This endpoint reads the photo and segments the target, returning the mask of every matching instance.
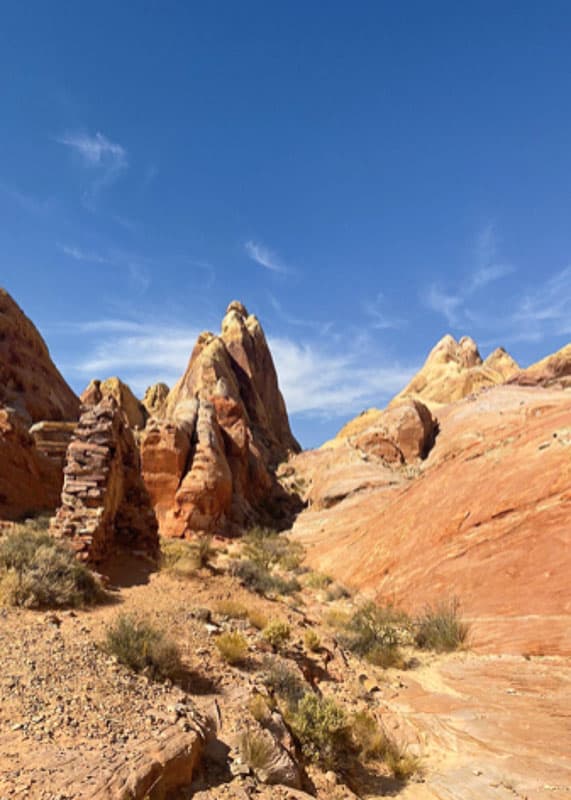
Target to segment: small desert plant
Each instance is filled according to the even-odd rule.
[[[266,699],[261,694],[255,693],[248,704],[248,708],[253,718],[258,722],[262,722],[268,718],[270,714],[270,708]]]
[[[196,555],[196,550],[190,542],[184,540],[174,539],[163,539],[161,542],[161,568],[173,575],[180,578],[190,578],[195,574],[199,567],[199,562]]]
[[[273,593],[286,595],[297,591],[301,588],[299,583],[295,578],[289,579],[285,579],[280,576],[270,573],[267,569],[251,560],[247,559],[241,559],[232,563],[231,568],[231,574],[240,579],[243,584],[250,589],[260,594],[266,594]]]
[[[361,606],[345,624],[339,637],[341,644],[354,653],[363,657],[380,666],[403,666],[403,661],[399,647],[401,630],[410,624],[406,615],[391,606],[382,607],[370,602]]]
[[[263,666],[262,680],[267,689],[286,703],[289,709],[295,709],[306,691],[306,687],[302,679],[288,666],[286,662],[276,657],[264,659]]]
[[[307,649],[312,652],[316,652],[319,651],[321,645],[321,641],[319,636],[314,629],[308,629],[304,636],[304,643]]]
[[[245,619],[248,615],[248,608],[243,604],[233,600],[228,599],[219,601],[215,605],[215,610],[219,615],[227,617],[231,619]]]
[[[255,608],[249,608],[248,611],[247,617],[251,625],[258,630],[262,630],[267,626],[268,620],[264,612],[259,609]]]
[[[316,572],[310,572],[305,580],[306,586],[313,589],[320,590],[326,589],[332,582],[332,578],[330,576]]]
[[[443,602],[433,607],[428,606],[422,616],[416,620],[415,642],[418,647],[439,652],[449,652],[457,649],[466,643],[469,630],[469,626],[460,619],[459,612],[459,602],[454,599],[448,602]]]
[[[293,543],[283,535],[271,530],[262,528],[254,528],[248,532],[244,538],[243,552],[245,557],[266,570],[271,570],[275,565],[287,570],[294,570],[299,567],[303,559],[304,549],[300,543]]]
[[[248,645],[246,639],[239,633],[235,631],[223,633],[217,637],[215,643],[222,659],[227,663],[231,665],[239,665],[245,661],[248,649]]]
[[[324,769],[336,769],[343,765],[351,746],[350,729],[345,712],[334,700],[320,697],[312,692],[307,692],[301,699],[295,712],[289,720],[293,732],[300,744],[303,754],[310,760],[321,765]]]
[[[418,760],[409,754],[397,744],[377,722],[371,715],[365,712],[358,712],[351,718],[350,727],[352,742],[355,753],[365,762],[381,760],[385,762],[394,776],[400,780],[404,780],[412,776],[419,768]]]
[[[200,568],[203,568],[209,566],[213,560],[216,554],[216,550],[212,545],[212,536],[201,536],[193,543],[197,562]]]
[[[351,595],[348,589],[341,584],[337,583],[332,583],[329,587],[326,592],[325,597],[326,601],[331,602],[337,601],[337,600],[349,598]]]
[[[271,646],[274,651],[280,650],[291,637],[291,630],[289,625],[287,622],[279,620],[272,620],[264,629],[262,633],[263,639]]]
[[[51,535],[33,526],[21,526],[0,539],[0,599],[6,604],[32,608],[78,606],[93,604],[105,597],[101,585],[93,573],[76,559],[75,555],[65,543],[57,540]]]
[[[239,736],[238,745],[241,761],[246,765],[255,773],[258,771],[267,771],[275,761],[276,747],[272,740],[272,737],[262,731],[256,731],[248,729]]]
[[[147,621],[138,619],[130,615],[121,614],[107,630],[104,646],[107,652],[116,657],[118,661],[136,672],[147,672],[153,679],[162,680],[175,677],[181,671],[181,662],[179,649],[175,643],[167,638],[165,634]]]

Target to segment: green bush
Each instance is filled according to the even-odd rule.
[[[307,577],[305,581],[306,586],[313,589],[320,590],[326,589],[329,585],[333,582],[331,577],[327,575],[316,572],[310,572]]]
[[[190,578],[194,576],[200,565],[196,554],[196,550],[191,543],[185,540],[163,538],[161,542],[161,569],[162,569],[179,578]]]
[[[262,635],[264,639],[275,651],[280,649],[291,638],[291,630],[289,625],[287,622],[278,620],[272,620],[263,630]]]
[[[350,727],[354,751],[365,762],[379,760],[385,762],[394,776],[400,780],[409,779],[419,768],[418,760],[409,754],[402,748],[380,727],[374,717],[365,712],[358,712],[351,718]]]
[[[311,692],[307,692],[301,699],[295,712],[289,720],[293,732],[300,744],[303,754],[311,761],[317,763],[325,769],[337,769],[345,763],[351,748],[350,728],[344,710],[331,699],[321,697]]]
[[[470,627],[459,618],[459,602],[455,599],[448,602],[442,602],[433,607],[427,607],[423,615],[416,620],[415,629],[415,643],[419,648],[433,650],[439,652],[449,652],[460,648],[466,643]]]
[[[121,614],[107,630],[105,645],[106,651],[116,657],[118,661],[137,673],[144,672],[157,681],[175,677],[181,670],[180,652],[176,644],[167,638],[164,633],[145,620],[138,620],[131,615]]]
[[[258,527],[249,531],[243,539],[243,553],[246,558],[252,561],[263,569],[268,571],[277,566],[289,571],[297,569],[300,565],[304,555],[304,547],[299,543],[293,543],[283,535],[268,529]]]
[[[231,566],[231,574],[238,578],[246,587],[260,594],[266,594],[273,593],[286,595],[291,594],[297,591],[301,588],[299,583],[295,578],[285,579],[278,575],[272,574],[264,567],[249,559],[235,560]]]
[[[0,599],[6,604],[31,608],[54,607],[76,607],[92,604],[103,599],[105,594],[96,576],[83,564],[78,561],[70,548],[63,542],[55,539],[52,535],[29,526],[21,526],[0,539]]]
[[[352,652],[367,659],[373,663],[383,667],[392,666],[402,666],[403,661],[399,646],[401,630],[408,627],[410,623],[406,615],[391,606],[380,607],[370,602],[363,605],[350,617],[346,619],[339,637],[340,643]]]
[[[247,656],[248,648],[246,639],[239,632],[226,632],[218,636],[215,643],[222,659],[227,663],[231,665],[238,665],[244,662]]]

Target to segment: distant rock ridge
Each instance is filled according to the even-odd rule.
[[[149,421],[141,440],[143,474],[157,512],[161,533],[171,536],[184,536],[196,533],[230,532],[234,529],[260,520],[276,525],[290,513],[291,500],[275,478],[275,467],[291,453],[299,452],[300,448],[291,431],[283,398],[280,392],[272,357],[259,321],[235,300],[228,307],[222,323],[220,336],[206,331],[199,335],[185,372],[165,398],[161,396],[157,415]]]
[[[42,420],[68,421],[77,419],[79,411],[79,401],[52,361],[47,347],[39,332],[6,290],[0,288],[0,405],[10,407],[29,425]]]

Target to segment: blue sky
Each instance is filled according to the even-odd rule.
[[[485,354],[501,343],[524,365],[564,345],[571,337],[571,4],[564,2],[288,2],[59,2],[4,3],[0,31],[0,280],[39,327],[65,377],[79,392],[91,378],[119,374],[139,392],[156,379],[172,383],[183,370],[198,331],[217,328],[228,301],[239,298],[260,317],[270,340],[295,432],[306,447],[319,444],[362,408],[384,404],[407,380],[442,334],[473,335]]]

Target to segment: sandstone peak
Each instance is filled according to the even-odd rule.
[[[554,386],[559,386],[563,388],[571,387],[571,342],[556,352],[524,369],[517,372],[510,378],[509,382],[530,386],[534,385],[547,387]]]
[[[163,415],[169,391],[169,387],[165,383],[159,382],[148,387],[143,398],[142,403],[150,416],[160,417]]]
[[[244,318],[248,318],[248,313],[244,305],[240,301],[234,300],[228,306],[226,310],[226,314],[228,314],[232,311],[234,311]]]
[[[146,409],[135,396],[129,386],[115,375],[102,381],[96,379],[92,380],[81,395],[80,400],[83,406],[95,406],[105,398],[113,398],[125,414],[130,425],[134,428],[144,428],[147,416]]]
[[[0,288],[0,404],[12,407],[27,424],[43,420],[72,420],[77,419],[79,408],[78,399],[55,366],[51,358],[47,347],[39,332],[6,290]]]

